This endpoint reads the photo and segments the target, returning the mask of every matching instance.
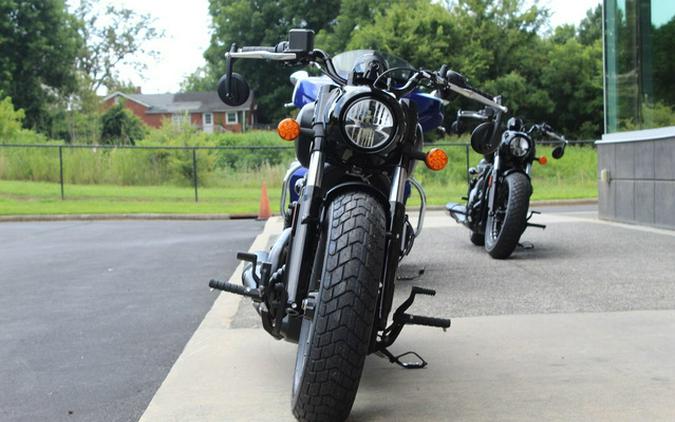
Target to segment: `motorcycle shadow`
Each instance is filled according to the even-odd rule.
[[[506,259],[507,261],[512,260],[538,260],[563,259],[572,257],[576,255],[573,251],[561,246],[562,245],[552,242],[540,242],[522,241],[510,257]]]
[[[435,406],[429,398],[434,396],[436,389],[441,379],[430,380],[430,378],[438,378],[442,376],[430,367],[414,370],[401,368],[380,357],[371,355],[367,359],[356,400],[350,416],[347,420],[352,422],[371,421],[400,421],[413,419],[418,420],[429,420],[423,415],[430,415],[429,409]],[[394,344],[392,351],[401,352],[405,350],[403,344],[398,347]]]

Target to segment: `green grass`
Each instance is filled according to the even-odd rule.
[[[157,213],[233,214],[256,213],[259,205],[260,189],[263,179],[267,182],[269,196],[273,213],[277,210],[280,193],[279,185],[285,170],[285,165],[266,166],[257,169],[225,170],[209,175],[216,182],[207,187],[198,187],[199,203],[194,203],[194,191],[192,187],[167,185],[151,186],[124,186],[100,184],[79,184],[65,183],[65,200],[60,200],[60,188],[59,183],[30,181],[0,180],[0,215],[52,214]],[[569,148],[564,158],[560,160],[549,160],[549,164],[543,167],[535,162],[533,172],[534,200],[597,198],[597,158],[595,149],[586,148]],[[450,201],[457,202],[466,192],[464,148],[447,147],[451,165],[441,172],[431,172],[419,164],[414,174],[425,188],[429,205],[442,205]],[[539,154],[550,156],[550,148],[539,148]],[[481,158],[472,152],[470,162],[474,165]],[[419,202],[413,197],[410,205],[415,205]]]
[[[65,185],[65,200],[60,199],[60,184],[44,182],[0,181],[0,215],[39,214],[92,214],[115,213],[172,213],[185,214],[193,213],[202,214],[219,213],[236,214],[257,212],[260,198],[260,187],[228,188],[202,188],[198,190],[199,202],[194,202],[194,189],[187,187],[163,186],[127,186],[123,187],[106,185]],[[269,197],[274,209],[279,200],[279,190],[275,185],[268,188]]]

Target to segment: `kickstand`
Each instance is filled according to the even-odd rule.
[[[378,351],[388,358],[391,363],[394,363],[406,369],[420,369],[426,367],[427,363],[420,355],[415,352],[411,351],[395,356],[385,348],[378,349]],[[413,355],[419,360],[416,362],[405,362],[400,359],[408,355]]]
[[[534,245],[533,243],[528,241],[525,241],[521,243],[519,241],[518,246],[519,247],[525,250],[529,250],[534,249]]]

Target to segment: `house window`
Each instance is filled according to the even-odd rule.
[[[226,116],[226,123],[229,124],[233,124],[238,122],[237,113],[235,112],[228,112]]]
[[[181,126],[188,122],[188,115],[185,113],[175,113],[177,114],[172,114],[172,122],[174,126]]]
[[[204,113],[203,116],[203,124],[206,126],[212,125],[213,123],[213,117],[212,113]]]

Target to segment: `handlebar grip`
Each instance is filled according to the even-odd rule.
[[[276,47],[264,46],[243,46],[245,47],[241,47],[240,51],[243,52],[263,51],[268,52],[272,52],[272,53],[276,52]]]

